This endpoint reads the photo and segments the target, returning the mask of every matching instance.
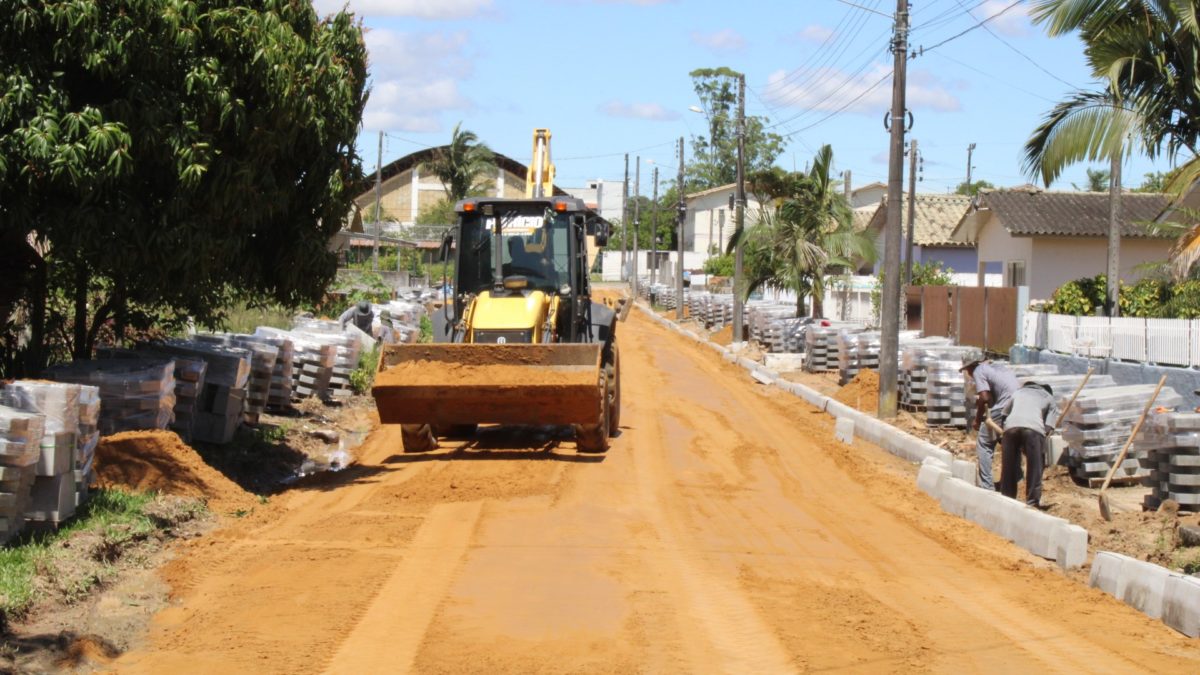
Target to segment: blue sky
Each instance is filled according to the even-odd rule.
[[[348,0],[313,0],[320,13],[346,6],[363,18],[371,57],[372,92],[359,145],[367,169],[376,166],[376,132],[385,131],[384,163],[421,148],[444,144],[458,121],[497,151],[528,163],[532,128],[550,127],[559,185],[570,187],[594,178],[621,179],[624,152],[642,156],[645,194],[652,160],[673,175],[675,139],[692,135],[706,133],[705,117],[687,109],[698,104],[687,72],[700,67],[728,66],[747,75],[747,114],[766,115],[789,142],[777,164],[801,170],[820,144],[832,144],[837,170],[851,169],[855,185],[887,180],[888,136],[881,123],[890,101],[892,57],[885,47],[892,28],[888,18],[833,0],[723,2],[716,0]],[[912,48],[927,51],[909,63],[909,107],[916,119],[909,137],[917,139],[925,163],[918,191],[946,192],[965,179],[968,143],[976,143],[973,177],[1009,187],[1029,181],[1021,170],[1021,147],[1046,111],[1075,88],[1093,88],[1077,37],[1049,38],[1028,20],[1028,1],[1011,6],[1012,0],[912,0]],[[1124,166],[1125,185],[1139,185],[1145,172],[1170,168],[1138,155]],[[1051,187],[1066,190],[1085,183],[1085,165],[1077,165]],[[857,0],[857,4],[890,15],[893,0]],[[984,26],[930,49],[988,17],[1000,14]]]

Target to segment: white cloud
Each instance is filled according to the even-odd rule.
[[[1024,3],[1007,10],[1003,14],[987,22],[986,26],[996,32],[1004,35],[1016,37],[1027,35],[1030,31],[1029,9]],[[983,20],[989,17],[997,15],[1012,4],[1006,0],[988,0],[972,12],[978,20]]]
[[[368,31],[364,36],[368,51],[369,71],[372,79],[370,96],[364,116],[364,127],[368,130],[389,130],[413,132],[439,131],[442,127],[440,114],[446,111],[470,109],[474,104],[460,92],[459,82],[473,73],[472,57],[466,52],[471,39],[466,31],[446,32],[403,32],[386,29]]]
[[[830,112],[845,108],[846,112],[875,112],[888,109],[891,99],[890,70],[887,66],[877,63],[864,72],[854,76],[835,68],[805,69],[798,71],[778,71],[770,75],[764,94],[772,104],[806,110]],[[960,100],[928,71],[914,70],[908,74],[907,103],[912,110],[931,109],[937,111],[958,111],[961,107]]]
[[[745,39],[741,34],[732,29],[724,29],[713,33],[692,32],[691,37],[692,42],[712,51],[721,52],[739,51],[745,48]]]
[[[822,43],[831,38],[834,34],[833,29],[819,24],[812,24],[807,26],[797,33],[796,36],[800,41],[815,43]]]
[[[613,100],[601,106],[600,111],[611,117],[631,118],[656,121],[667,121],[679,119],[679,113],[665,108],[658,103],[629,103]]]
[[[627,4],[641,6],[650,6],[675,3],[679,0],[593,0],[599,4]]]
[[[395,16],[434,20],[466,19],[479,15],[492,7],[492,0],[312,0],[317,13],[323,15],[337,12],[346,7],[359,16]]]

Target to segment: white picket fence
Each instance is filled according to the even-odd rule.
[[[1052,314],[1037,312],[1026,312],[1020,340],[1025,346],[1067,354],[1166,365],[1200,367],[1200,320],[1087,317]]]

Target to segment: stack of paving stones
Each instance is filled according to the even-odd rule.
[[[968,421],[966,401],[965,376],[960,370],[962,364],[961,359],[952,357],[927,360],[925,364],[927,389],[925,407],[927,425],[931,427],[951,427],[965,429]]]
[[[192,360],[201,360],[206,364],[195,409],[190,439],[210,443],[223,444],[231,441],[243,419],[252,355],[248,350],[227,344],[229,337],[222,335],[198,335],[194,340],[172,340],[143,347],[150,353],[160,353]]]
[[[24,515],[30,504],[31,492],[35,480],[41,445],[45,430],[45,417],[39,414],[26,412],[0,404],[0,540],[7,541],[23,529],[25,522]]]
[[[317,373],[310,370],[307,363],[302,366],[301,383],[312,387],[312,394],[327,402],[341,402],[351,397],[353,393],[350,383],[350,373],[358,367],[358,361],[361,349],[361,342],[355,335],[345,331],[337,321],[329,321],[298,318],[293,333],[319,344],[323,349],[332,348],[333,357],[327,376],[323,364]],[[326,358],[323,351],[322,358]]]
[[[1148,473],[1142,484],[1151,488],[1151,493],[1145,497],[1144,506],[1150,510],[1156,510],[1162,502],[1168,499],[1176,501],[1182,511],[1200,512],[1200,412],[1167,412],[1153,414],[1139,432],[1135,445],[1138,451],[1142,468]]]
[[[1055,396],[1073,393],[1083,381],[1085,374],[1043,374],[1039,375],[1018,375],[1017,380],[1022,384],[1032,381],[1050,386]],[[1111,375],[1098,375],[1094,374],[1088,379],[1085,389],[1117,386]]]
[[[765,351],[773,353],[794,353],[799,350],[789,348],[799,340],[796,331],[797,322],[795,305],[759,304],[748,307],[750,331],[750,338],[759,343]]]
[[[247,350],[251,356],[246,398],[243,414],[247,424],[258,424],[260,415],[266,410],[269,400],[275,367],[279,354],[279,348],[252,335],[235,334],[228,336],[231,346]]]
[[[979,349],[955,346],[950,338],[942,337],[932,337],[920,338],[913,337],[905,340],[900,349],[898,381],[900,405],[905,409],[915,413],[927,412],[930,404],[930,366],[941,360],[950,361],[957,358],[960,367],[963,354],[980,355]],[[946,392],[944,388],[939,390],[938,404],[944,403]],[[949,408],[954,407],[951,403],[940,407]],[[958,374],[959,383],[963,382],[962,374]],[[965,407],[965,396],[961,403]],[[935,415],[940,418],[946,415]]]
[[[732,313],[733,299],[732,295],[728,295],[704,293],[698,293],[693,295],[696,304],[691,308],[694,316],[707,328],[714,331],[732,322]]]
[[[174,419],[169,428],[177,433],[185,441],[192,440],[196,414],[203,384],[207,363],[200,359],[181,356],[164,352],[155,352],[153,345],[143,344],[136,351],[122,348],[98,348],[97,355],[101,358],[110,359],[134,359],[157,358],[174,360],[175,366],[175,394]]]
[[[390,315],[390,325],[399,343],[415,343],[419,340],[421,319],[427,314],[424,306],[420,303],[401,300],[391,300],[387,304],[375,306],[376,317],[380,317],[381,310],[387,310]],[[382,319],[378,319],[382,324]]]
[[[840,350],[838,340],[839,332],[845,331],[849,334],[856,334],[864,330],[863,324],[839,322],[833,322],[828,327],[815,324],[809,325],[805,334],[805,349],[804,370],[808,372],[828,372],[837,370]]]
[[[1121,449],[1132,433],[1132,428],[1154,390],[1154,385],[1131,385],[1084,389],[1066,413],[1062,435],[1068,447],[1067,462],[1075,478],[1094,487],[1102,483]],[[1114,484],[1134,484],[1150,477],[1145,446],[1139,449],[1135,443],[1114,474]],[[1155,406],[1170,410],[1182,404],[1183,398],[1170,387],[1164,387],[1155,402]],[[1060,407],[1066,404],[1072,392],[1057,392]]]
[[[55,381],[90,385],[98,388],[101,404],[98,428],[103,436],[131,430],[166,429],[173,421],[175,400],[174,359],[149,358],[145,359],[111,358],[107,359],[82,360],[49,369],[48,376]]]
[[[844,385],[856,377],[861,368],[860,357],[860,346],[859,337],[864,333],[854,334],[844,331],[839,331],[837,338],[838,344],[838,362],[839,384]]]
[[[30,497],[23,516],[29,521],[56,525],[73,516],[76,506],[76,486],[74,468],[79,427],[79,403],[81,387],[77,384],[58,382],[17,380],[6,385],[0,396],[6,406],[44,417],[44,424]]]
[[[95,452],[100,438],[99,425],[101,402],[98,386],[80,385],[77,442],[73,465],[73,474],[75,485],[75,504],[77,508],[87,501],[89,489],[95,478],[94,465]]]
[[[1036,378],[1039,376],[1059,375],[1059,367],[1055,364],[1013,364],[1005,362],[1003,365],[1019,379],[1025,378],[1041,382]]]
[[[277,354],[274,367],[272,371],[267,399],[267,410],[283,411],[291,406],[294,377],[294,362],[295,358],[293,341],[285,334],[273,334],[265,332],[263,328],[257,328],[254,334],[255,339],[259,340],[276,348]]]

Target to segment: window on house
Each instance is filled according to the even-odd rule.
[[[1025,262],[1022,260],[1012,260],[1007,262],[1005,268],[1004,280],[1006,286],[1022,286],[1027,285],[1025,269]]]

